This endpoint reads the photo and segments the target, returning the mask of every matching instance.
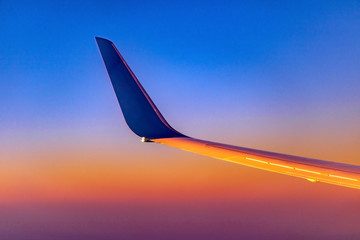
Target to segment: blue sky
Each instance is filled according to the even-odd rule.
[[[187,1],[159,2],[127,1],[92,2],[52,1],[37,2],[26,1],[22,2],[2,1],[0,11],[1,25],[0,52],[2,69],[0,87],[1,130],[14,137],[15,132],[29,133],[28,137],[40,138],[65,132],[80,135],[84,133],[89,134],[88,129],[98,129],[95,135],[107,132],[106,137],[114,130],[108,127],[123,123],[94,40],[94,35],[111,39],[116,45],[160,109],[175,127],[201,137],[209,137],[230,135],[229,139],[237,138],[236,132],[254,133],[254,129],[276,129],[291,134],[295,128],[317,129],[325,120],[330,126],[353,125],[359,120],[359,90],[360,22],[359,5],[358,1],[276,2],[269,1],[235,2],[211,1],[206,3]],[[214,135],[208,129],[218,129]]]

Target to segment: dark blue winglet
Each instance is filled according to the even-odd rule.
[[[175,130],[168,124],[133,73],[113,43],[105,38],[95,37],[109,76],[125,119],[130,129],[137,135],[146,139],[151,139],[177,137],[184,137],[184,135]]]

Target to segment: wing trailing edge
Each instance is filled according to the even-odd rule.
[[[145,141],[156,142],[184,150],[243,165],[265,170],[297,177],[306,179],[312,182],[321,182],[353,188],[360,189],[360,166],[334,162],[313,159],[259,150],[206,141],[188,137],[177,131],[170,126],[155,105],[144,89],[112,42],[103,38],[95,37],[113,87],[127,124],[131,130]]]

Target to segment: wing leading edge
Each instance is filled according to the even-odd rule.
[[[300,157],[241,147],[207,141],[197,139],[186,136],[172,128],[167,122],[155,105],[112,42],[103,38],[96,37],[96,40],[123,114],[127,124],[131,130],[145,141],[156,142],[184,150],[256,168],[302,178],[306,179],[312,182],[323,182],[348,187],[360,189],[360,166]]]

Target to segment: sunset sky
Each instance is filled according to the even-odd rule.
[[[143,143],[126,126],[94,38],[99,36],[112,40],[168,122],[176,129],[192,137],[241,146],[320,159],[360,165],[360,2],[356,1],[260,1],[140,1],[18,1],[1,0],[0,8],[0,239],[91,239],[356,239],[360,238],[360,191],[271,173],[190,153],[153,143]]]

